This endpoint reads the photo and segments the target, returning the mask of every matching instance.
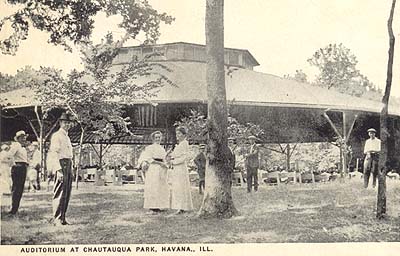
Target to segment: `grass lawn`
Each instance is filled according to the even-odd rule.
[[[233,218],[224,220],[212,219],[197,219],[193,213],[182,216],[168,216],[172,211],[156,216],[147,215],[143,207],[143,186],[136,185],[96,187],[91,184],[80,184],[78,191],[74,188],[67,216],[67,220],[74,225],[59,227],[51,225],[51,192],[24,193],[18,217],[12,218],[4,216],[9,207],[10,195],[2,198],[1,237],[1,244],[121,244],[160,243],[216,243],[323,242],[357,242],[400,241],[400,181],[388,181],[388,218],[380,221],[375,219],[376,189],[363,190],[361,180],[347,180],[346,183],[335,182],[323,184],[282,185],[278,186],[261,186],[257,193],[248,194],[244,187],[233,187],[234,202],[241,215]],[[192,192],[195,208],[199,209],[202,199],[194,187]]]

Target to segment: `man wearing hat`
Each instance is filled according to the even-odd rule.
[[[372,172],[373,179],[372,183],[373,189],[376,185],[376,182],[378,169],[379,153],[381,150],[381,140],[377,138],[376,137],[376,130],[373,128],[371,128],[367,130],[370,138],[365,142],[364,151],[365,156],[366,154],[364,161],[364,170],[363,174],[364,178],[364,187],[366,188],[368,187],[369,179],[371,172]]]
[[[258,179],[259,157],[259,149],[257,145],[256,144],[256,139],[258,139],[254,136],[252,135],[247,138],[249,139],[250,144],[250,148],[248,152],[249,153],[245,155],[245,166],[247,174],[247,192],[250,193],[252,189],[253,183],[253,179],[254,181],[254,191],[258,191]]]
[[[206,163],[205,148],[206,148],[205,144],[200,144],[199,147],[199,152],[197,156],[195,157],[194,162],[197,168],[197,169],[199,176],[199,193],[202,194],[205,187],[205,173]]]
[[[21,199],[23,194],[25,181],[26,179],[28,163],[28,159],[27,152],[25,148],[27,144],[26,139],[28,135],[22,130],[17,132],[14,138],[15,142],[11,146],[9,152],[10,157],[12,158],[14,163],[11,169],[11,177],[12,181],[11,196],[12,198],[11,209],[8,214],[11,215],[15,215],[18,211]]]
[[[72,124],[72,120],[68,117],[66,113],[63,113],[59,119],[60,129],[54,133],[51,138],[50,148],[51,154],[55,158],[54,160],[59,162],[61,169],[58,169],[55,173],[55,180],[53,202],[53,211],[54,221],[55,225],[68,225],[68,222],[66,220],[66,213],[68,205],[70,198],[72,186],[72,159],[73,155],[72,146],[70,139],[67,132]]]

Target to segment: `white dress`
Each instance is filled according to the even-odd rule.
[[[173,168],[170,173],[171,177],[172,184],[171,199],[171,209],[183,210],[188,211],[193,210],[193,206],[191,193],[191,189],[188,170],[187,165],[187,158],[189,151],[189,145],[187,140],[183,140],[177,145],[171,155],[173,158],[172,162]]]
[[[11,166],[13,165],[13,161],[11,156],[9,155],[8,151],[1,151],[0,154],[0,194],[3,193],[11,193],[11,183],[12,185],[11,178]]]
[[[154,159],[165,159],[166,153],[164,149],[161,145],[157,144],[153,144],[146,147],[140,158],[140,164],[145,161],[149,163],[149,168],[145,172],[144,199],[144,208],[149,209],[164,209],[169,208],[169,190],[167,180],[167,168],[162,166],[154,161]]]

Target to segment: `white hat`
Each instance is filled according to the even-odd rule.
[[[21,130],[17,132],[14,138],[15,141],[17,141],[18,137],[24,136],[27,137],[28,135],[24,132],[26,131]]]

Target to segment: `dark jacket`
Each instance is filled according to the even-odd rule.
[[[251,168],[259,168],[259,147],[255,144],[252,146],[250,146],[248,154],[245,160],[245,162],[246,168],[250,167]]]
[[[233,151],[229,148],[229,156],[228,160],[229,164],[230,167],[232,172],[233,172],[235,167],[236,161],[236,157]]]
[[[203,153],[199,153],[194,160],[194,162],[196,165],[199,176],[200,179],[204,179],[205,177],[206,159],[205,154]]]

